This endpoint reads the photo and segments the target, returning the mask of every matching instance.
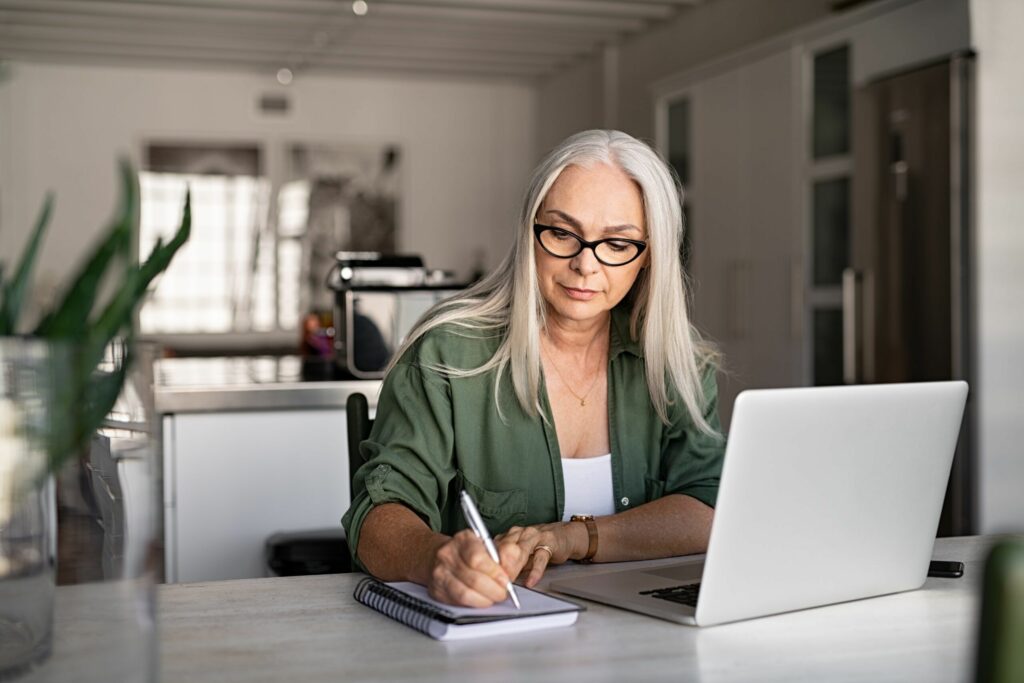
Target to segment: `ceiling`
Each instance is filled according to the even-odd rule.
[[[0,58],[44,61],[117,63],[242,69],[273,74],[286,67],[296,74],[374,71],[529,79],[549,75],[575,60],[674,17],[705,0],[364,0],[124,0],[0,0]]]

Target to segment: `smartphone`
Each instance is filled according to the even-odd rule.
[[[959,578],[963,576],[964,566],[962,562],[954,561],[931,561],[930,564],[928,574],[929,577],[951,578]]]

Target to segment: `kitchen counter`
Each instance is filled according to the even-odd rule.
[[[375,406],[381,380],[311,380],[303,370],[303,361],[299,356],[262,357],[169,358],[156,361],[154,371],[156,411],[161,414],[222,412],[229,411],[343,408],[349,395],[357,392],[365,394],[372,410]]]
[[[305,370],[301,356],[174,358],[157,360],[154,368],[155,408],[162,432],[159,468],[162,474],[165,577],[168,583],[258,577],[266,575],[265,539],[280,531],[336,528],[350,501],[349,451],[347,441],[346,401],[353,392],[366,395],[373,415],[381,385],[380,380],[322,380],[330,365]]]

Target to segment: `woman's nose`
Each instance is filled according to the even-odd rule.
[[[600,269],[600,264],[592,248],[584,248],[580,253],[573,257],[570,263],[571,268],[582,275],[587,275],[595,273]]]

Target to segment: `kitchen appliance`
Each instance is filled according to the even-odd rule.
[[[411,328],[435,304],[458,293],[465,286],[443,271],[427,269],[419,256],[403,255],[384,255],[374,252],[337,252],[336,262],[328,276],[327,285],[334,292],[335,362],[340,375],[360,379],[380,379],[396,350],[400,348]]]

